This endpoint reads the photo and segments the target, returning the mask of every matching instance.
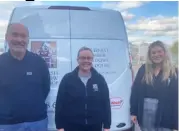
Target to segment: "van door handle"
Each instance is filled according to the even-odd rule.
[[[120,123],[115,127],[119,128],[123,128],[122,127],[126,126],[126,123]]]

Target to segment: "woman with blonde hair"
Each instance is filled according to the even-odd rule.
[[[178,69],[173,66],[172,65],[171,59],[168,51],[163,42],[159,41],[156,41],[149,45],[146,63],[140,67],[137,74],[132,88],[130,104],[131,104],[131,118],[133,122],[133,123],[138,124],[141,128],[142,131],[172,131],[173,129],[178,130]]]

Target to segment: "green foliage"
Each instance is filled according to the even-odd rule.
[[[170,48],[171,53],[172,55],[172,59],[174,63],[174,64],[178,65],[178,41],[175,41]]]
[[[178,41],[175,41],[172,45],[170,49],[173,55],[177,55],[178,57]]]

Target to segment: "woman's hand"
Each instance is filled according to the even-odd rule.
[[[137,124],[137,116],[132,115],[131,118],[132,122],[135,124]]]
[[[58,129],[58,131],[64,131],[64,129]]]

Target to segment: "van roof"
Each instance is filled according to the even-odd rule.
[[[120,12],[113,10],[109,9],[97,8],[92,8],[77,6],[57,6],[41,5],[39,6],[23,6],[17,7],[13,10],[10,18],[9,23],[18,22],[20,22],[26,25],[29,29],[31,33],[31,38],[42,38],[42,31],[46,30],[46,34],[43,35],[47,36],[46,35],[50,36],[50,38],[57,38],[57,36],[61,38],[88,38],[92,39],[96,38],[101,39],[114,39],[127,41],[127,36],[123,18]],[[39,23],[43,22],[43,27],[40,28],[39,26],[35,27],[36,25],[32,24],[33,21],[34,23],[34,19]],[[58,24],[59,28],[63,29],[63,31],[56,31],[56,29],[55,29]],[[71,19],[69,20],[68,13],[71,9]],[[87,26],[86,22],[87,22],[92,25],[91,26]],[[32,31],[32,27],[38,29],[38,31],[34,29]],[[80,27],[84,27],[80,29],[82,30],[78,30],[79,25]],[[50,15],[51,20],[46,16]],[[57,12],[60,11],[66,11],[62,13]],[[53,24],[53,29],[52,27],[49,23]],[[80,19],[78,18],[83,18],[86,17],[85,19]],[[70,21],[71,22],[69,26],[69,21]],[[69,31],[74,30],[71,32]]]
[[[119,12],[120,14],[120,12],[115,10],[104,8],[89,7],[83,6],[66,6],[62,5],[64,6],[58,5],[32,5],[34,6],[30,5],[32,6],[18,6],[13,9],[24,9],[22,8],[27,9],[28,7],[28,9],[32,8],[33,9],[56,9],[71,10],[84,10],[99,11],[105,11],[110,12],[108,11],[113,12]]]

